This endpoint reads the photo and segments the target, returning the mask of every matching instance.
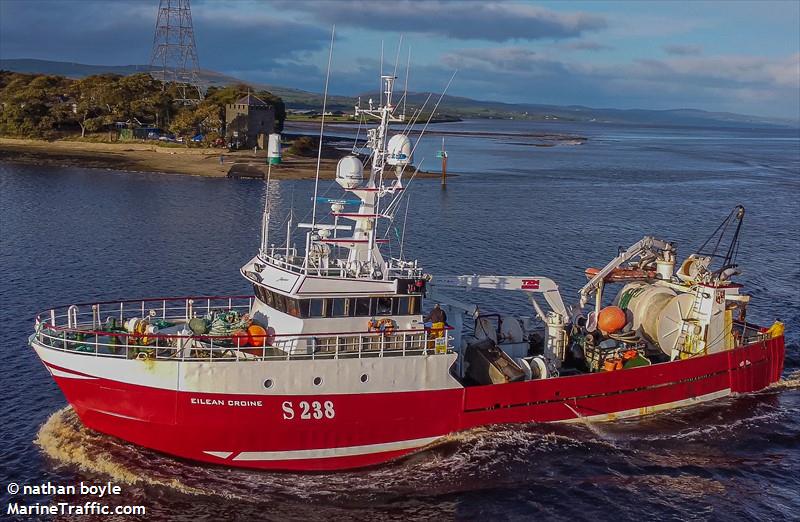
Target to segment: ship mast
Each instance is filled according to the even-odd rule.
[[[393,205],[383,205],[385,209],[382,214],[381,198],[397,196],[403,189],[402,178],[404,168],[410,163],[413,150],[406,132],[389,137],[390,124],[406,122],[404,96],[400,114],[394,114],[399,108],[395,106],[394,89],[397,79],[396,70],[391,74],[380,74],[381,86],[378,106],[370,97],[367,107],[362,107],[360,99],[355,108],[355,117],[364,120],[369,119],[377,121],[377,126],[367,131],[366,147],[372,151],[369,157],[369,173],[365,176],[365,166],[357,156],[351,156],[341,159],[337,168],[337,180],[343,189],[359,198],[339,200],[320,197],[318,189],[323,129],[321,125],[311,223],[296,223],[296,228],[306,229],[306,252],[300,269],[305,272],[331,276],[380,279],[388,279],[391,262],[385,261],[378,246],[389,241],[378,235],[378,219],[387,217]],[[318,202],[331,203],[332,224],[319,223]],[[268,263],[270,256],[263,245],[268,237],[266,230],[262,233],[261,258]],[[346,259],[332,254],[331,246],[349,249]],[[325,101],[327,101],[327,92],[332,56],[333,32],[328,60],[328,73],[326,77]],[[395,180],[383,179],[386,166],[395,167]],[[344,211],[344,205],[359,204],[358,212]],[[284,259],[274,260],[281,262],[289,261],[290,250],[287,245]],[[268,209],[265,209],[264,228],[269,217]],[[340,171],[344,165],[349,170],[344,174]],[[342,231],[352,231],[351,235]]]

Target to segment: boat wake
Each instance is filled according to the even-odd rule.
[[[786,377],[768,386],[767,390],[796,389],[800,388],[800,370],[795,370],[787,375]]]
[[[147,469],[139,464],[148,462],[149,458],[141,458],[146,451],[134,446],[90,430],[83,426],[70,406],[66,406],[52,414],[41,427],[34,442],[39,446],[46,455],[60,465],[73,466],[83,471],[108,476],[123,484],[145,484],[169,487],[188,494],[197,494],[203,492],[184,484],[175,478],[160,477],[149,473]]]

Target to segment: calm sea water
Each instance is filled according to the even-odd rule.
[[[739,261],[745,271],[740,279],[754,298],[748,318],[767,324],[779,316],[788,327],[785,381],[763,392],[632,422],[583,426],[523,426],[491,428],[456,436],[432,451],[374,469],[335,474],[262,473],[203,466],[166,457],[84,430],[65,406],[64,398],[26,344],[35,313],[52,305],[80,301],[160,296],[249,292],[237,269],[256,251],[263,192],[262,182],[77,169],[37,168],[0,164],[0,325],[0,380],[2,388],[0,471],[5,516],[8,484],[103,482],[110,480],[123,486],[125,496],[110,502],[147,505],[149,519],[200,520],[241,519],[473,519],[760,520],[798,519],[800,511],[800,173],[800,136],[797,131],[690,129],[475,121],[435,126],[433,130],[517,133],[562,132],[589,137],[585,144],[537,148],[529,137],[446,137],[453,177],[444,192],[435,179],[411,182],[405,254],[417,258],[434,274],[493,273],[546,275],[558,280],[566,300],[573,301],[585,267],[603,265],[616,251],[650,233],[678,242],[679,258],[698,246],[737,203],[747,208]],[[269,193],[277,215],[293,204],[298,220],[308,211],[313,182],[273,182]],[[429,135],[416,152],[425,169],[435,169],[441,136]],[[521,299],[485,295],[494,309],[524,312]],[[319,190],[332,196],[342,193],[325,181]]]

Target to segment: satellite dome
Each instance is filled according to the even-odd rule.
[[[353,189],[362,183],[364,178],[363,169],[363,163],[355,156],[349,155],[339,160],[337,165],[336,180],[344,189]]]
[[[390,138],[387,145],[387,151],[388,155],[387,159],[387,163],[392,166],[403,165],[407,165],[411,163],[411,159],[412,148],[410,139],[406,135],[398,134]]]

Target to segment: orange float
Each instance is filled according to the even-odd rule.
[[[262,347],[266,344],[267,336],[267,332],[262,326],[255,324],[250,325],[247,330],[249,338],[249,345],[256,347]]]
[[[597,323],[598,327],[602,332],[609,333],[615,333],[621,330],[627,322],[627,317],[625,311],[616,306],[609,306],[600,310]]]
[[[234,347],[244,347],[248,346],[250,342],[250,338],[248,332],[245,330],[237,330],[232,333],[232,339]]]

